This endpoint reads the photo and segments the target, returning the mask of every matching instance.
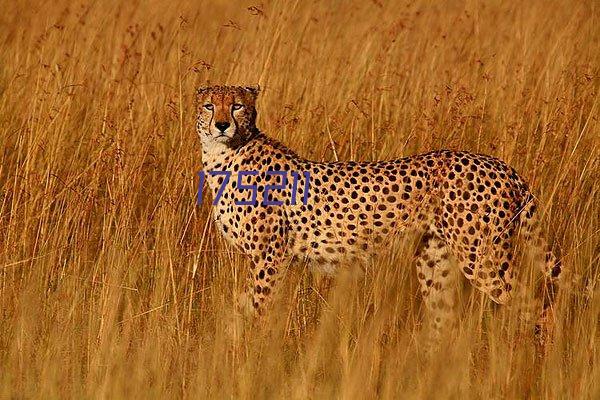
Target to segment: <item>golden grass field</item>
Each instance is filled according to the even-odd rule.
[[[525,399],[600,399],[599,292],[600,238],[600,4],[596,1],[279,1],[258,3],[238,1],[0,1],[0,398],[144,398],[268,398]],[[369,160],[394,158],[440,148],[462,149],[496,155],[515,167],[530,184],[540,200],[547,235],[561,246],[565,268],[559,300],[555,341],[544,360],[536,359],[531,330],[523,330],[515,308],[498,307],[466,285],[461,293],[461,324],[449,343],[427,363],[419,340],[423,312],[411,258],[414,247],[410,237],[356,272],[343,271],[334,279],[311,272],[302,264],[290,266],[282,294],[265,327],[247,325],[243,333],[232,324],[235,299],[244,282],[249,262],[220,239],[210,219],[210,202],[196,207],[197,173],[201,168],[200,144],[194,130],[196,87],[219,83],[261,85],[258,126],[304,156],[318,160]]]

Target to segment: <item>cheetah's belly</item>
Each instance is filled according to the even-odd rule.
[[[408,207],[402,204],[386,204],[387,213],[383,215],[376,212],[378,204],[376,202],[372,207],[356,212],[340,209],[340,212],[318,217],[314,214],[308,217],[301,214],[290,218],[290,225],[288,249],[289,253],[297,258],[307,260],[311,266],[327,273],[333,273],[340,265],[363,264],[372,256],[389,246],[391,241],[409,231],[418,230],[420,225],[430,224],[430,218],[425,217],[425,212],[419,213],[419,207]],[[429,204],[423,204],[420,210],[430,209]],[[301,223],[307,220],[311,222]],[[326,208],[321,204],[322,209]]]

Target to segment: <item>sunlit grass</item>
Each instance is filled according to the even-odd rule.
[[[0,367],[0,398],[268,398],[598,398],[600,392],[598,348],[600,238],[599,7],[594,1],[466,2],[310,2],[278,1],[259,4],[235,1],[165,2],[14,2],[0,1]],[[372,160],[405,156],[437,148],[461,149],[497,155],[515,167],[528,181],[540,200],[547,235],[561,246],[566,268],[555,342],[545,361],[536,365],[531,331],[520,331],[516,312],[500,309],[467,287],[461,293],[461,324],[450,345],[426,364],[420,344],[421,308],[411,256],[413,247],[410,237],[354,273],[343,271],[336,279],[314,274],[301,264],[289,266],[285,287],[266,327],[236,330],[233,303],[244,282],[248,261],[219,239],[209,217],[209,202],[195,206],[197,171],[201,169],[200,144],[194,132],[194,88],[208,83],[261,84],[258,126],[306,157],[319,160]]]

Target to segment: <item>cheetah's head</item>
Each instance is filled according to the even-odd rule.
[[[212,86],[198,89],[198,117],[196,126],[197,132],[204,146],[217,146],[224,145],[230,148],[236,148],[247,142],[257,131],[255,124],[256,120],[256,101],[259,91],[259,87],[221,86]]]

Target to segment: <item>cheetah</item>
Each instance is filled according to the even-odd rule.
[[[561,265],[553,251],[544,245],[536,217],[536,200],[523,180],[515,170],[499,159],[490,156],[459,151],[441,150],[388,161],[362,162],[315,162],[303,158],[256,128],[258,87],[213,86],[197,89],[198,113],[196,129],[201,141],[203,171],[230,171],[234,178],[226,183],[223,175],[206,176],[207,183],[214,198],[220,197],[212,209],[216,225],[224,238],[252,260],[249,295],[251,314],[263,315],[272,298],[277,282],[282,279],[283,266],[291,259],[301,259],[322,270],[332,272],[341,265],[361,260],[386,244],[386,239],[408,231],[419,231],[421,239],[415,257],[417,276],[432,336],[437,339],[453,322],[454,291],[450,288],[462,274],[471,284],[498,304],[505,304],[510,300],[515,284],[516,275],[512,268],[517,232],[531,243],[544,275],[544,301],[537,327],[538,332],[543,331],[551,317]],[[303,172],[288,180],[280,173]]]

